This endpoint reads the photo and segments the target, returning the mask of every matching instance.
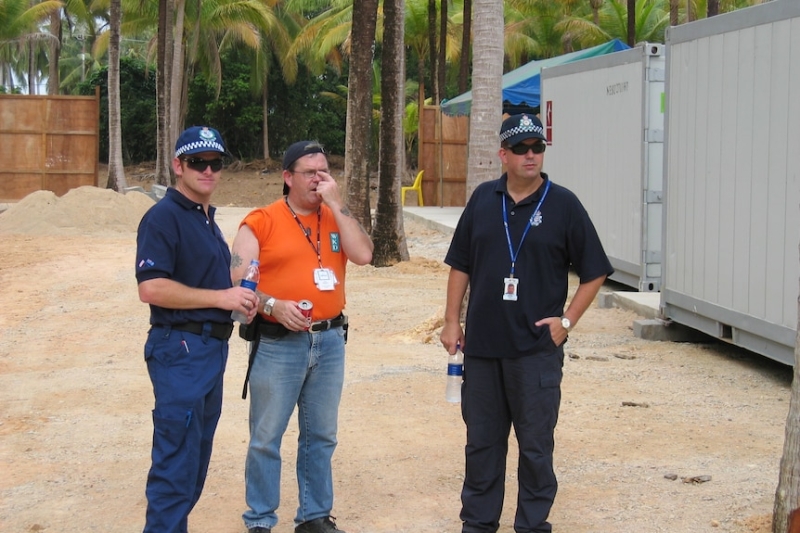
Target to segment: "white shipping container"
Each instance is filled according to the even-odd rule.
[[[664,44],[645,43],[632,49],[545,69],[541,73],[542,98],[541,114],[548,138],[544,169],[554,182],[564,185],[577,195],[586,208],[598,232],[615,271],[611,279],[643,291],[659,291],[661,286],[662,204],[664,116],[663,103],[665,72]]]
[[[800,3],[795,0],[775,0],[771,2],[669,29],[667,43],[667,118],[665,126],[664,253],[661,299],[662,314],[668,318],[787,364],[794,364],[800,270],[798,247],[800,240],[799,181],[800,149]]]

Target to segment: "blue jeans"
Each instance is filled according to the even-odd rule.
[[[295,524],[330,515],[333,504],[333,490],[331,460],[337,444],[337,421],[344,376],[344,333],[341,327],[321,332],[294,332],[277,339],[262,336],[253,364],[249,381],[250,393],[250,441],[245,466],[246,502],[249,508],[242,516],[247,529],[257,527],[273,528],[278,520],[276,512],[280,502],[281,442],[295,406],[298,410],[299,435],[296,468],[298,484],[298,506],[295,518]]]

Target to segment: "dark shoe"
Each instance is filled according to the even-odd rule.
[[[331,517],[323,517],[302,523],[295,528],[295,533],[345,533],[345,532],[337,528],[333,518]]]
[[[260,526],[255,526],[257,527],[250,528],[248,529],[248,533],[271,533],[271,528],[262,527]]]

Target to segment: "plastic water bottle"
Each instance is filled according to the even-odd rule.
[[[260,278],[259,265],[259,260],[253,259],[247,269],[244,276],[241,281],[241,286],[250,289],[255,292]],[[237,311],[232,311],[231,318],[235,321],[244,324],[247,320],[247,315],[241,313]]]
[[[463,378],[463,354],[458,344],[454,354],[448,356],[446,393],[445,396],[447,401],[451,403],[460,403],[461,399],[461,389]]]

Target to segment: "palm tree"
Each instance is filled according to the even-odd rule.
[[[5,84],[13,80],[13,76],[27,72],[29,87],[29,94],[34,94],[30,87],[33,82],[34,74],[29,67],[36,52],[36,43],[43,41],[47,42],[55,39],[54,35],[39,30],[40,24],[62,5],[60,1],[50,0],[33,5],[27,0],[0,0],[0,84]]]
[[[76,21],[91,21],[91,16],[86,4],[81,0],[62,0],[62,8],[51,12],[50,15],[50,33],[57,38],[49,41],[48,66],[48,94],[53,95],[59,94],[60,84],[60,69],[59,67],[63,36],[62,23],[65,20],[69,26]]]
[[[371,227],[369,185],[370,171],[369,167],[372,118],[372,85],[373,71],[372,66],[378,14],[378,0],[353,0],[352,30],[350,34],[351,46],[347,113],[345,167],[344,171],[347,184],[347,197],[350,208],[363,227],[369,231]]]
[[[373,266],[388,266],[409,258],[404,234],[402,209],[400,205],[400,188],[405,166],[404,161],[404,146],[402,121],[405,95],[404,87],[405,73],[404,48],[404,0],[384,0],[383,37],[381,83],[380,162],[378,197],[376,212],[376,223],[372,233],[375,249],[373,253]]]
[[[439,37],[437,61],[437,74],[438,76],[436,102],[437,106],[445,93],[447,66],[446,54],[447,50],[448,24],[448,0],[440,0],[440,17]]]
[[[172,64],[171,58],[172,44],[172,19],[173,15],[172,2],[168,0],[159,0],[158,5],[157,61],[156,72],[157,129],[157,155],[155,177],[157,184],[166,186],[172,184],[170,169],[172,143],[170,141],[168,121],[169,114],[169,104],[168,81],[171,77],[170,71]]]
[[[505,25],[503,46],[508,68],[513,69],[527,62],[533,57],[538,59],[554,57],[565,53],[565,36],[572,34],[567,30],[556,27],[558,22],[567,16],[574,14],[574,4],[568,1],[562,3],[549,0],[508,0],[505,11]],[[571,37],[566,47],[571,48]]]
[[[627,0],[607,0],[600,11],[600,26],[596,25],[585,17],[569,17],[560,22],[557,27],[567,29],[575,35],[583,47],[588,47],[603,43],[615,38],[624,41],[628,40],[628,25]],[[651,0],[637,0],[636,4],[634,34],[634,42],[664,42],[664,34],[669,21],[670,14],[665,6],[664,2]]]
[[[123,167],[121,121],[120,90],[120,28],[122,15],[121,10],[121,0],[111,0],[110,11],[108,70],[108,105],[109,127],[109,158],[107,187],[117,191],[122,191],[127,185]]]
[[[436,5],[436,0],[428,0],[427,16],[428,24],[428,44],[429,62],[428,62],[430,78],[430,87],[434,105],[438,104],[441,99],[440,95],[439,78],[438,74],[439,66],[437,58],[436,29],[437,12]],[[424,79],[423,73],[420,71],[420,78]]]
[[[636,10],[635,8],[636,0],[627,0],[627,28],[626,43],[631,47],[635,46],[636,41],[635,37],[636,17]]]
[[[296,35],[299,30],[299,23],[278,3],[273,9],[273,13],[277,22],[271,30],[262,36],[260,49],[252,51],[255,56],[252,62],[251,87],[254,93],[261,95],[263,115],[262,126],[262,135],[263,155],[265,160],[270,160],[270,150],[268,138],[268,101],[269,89],[267,81],[271,70],[275,62],[278,62],[285,80],[289,83],[293,83],[296,78],[298,70],[297,58],[288,52],[292,43],[292,35]]]
[[[221,84],[221,67],[220,53],[228,48],[239,47],[255,52],[261,50],[266,36],[272,34],[279,35],[283,30],[280,22],[266,3],[259,0],[213,0],[193,1],[187,5],[184,0],[177,0],[175,34],[184,37],[173,44],[170,104],[171,137],[175,140],[185,121],[189,80],[195,71],[200,71],[210,79],[216,79],[218,91]]]
[[[459,94],[462,94],[468,90],[468,85],[471,43],[472,4],[472,0],[464,0],[462,12],[462,33],[461,52],[458,83]]]
[[[469,198],[476,187],[481,183],[497,177],[499,168],[496,152],[499,145],[498,137],[501,121],[502,98],[503,30],[504,24],[502,3],[491,0],[475,0],[473,71],[473,99],[471,112],[468,153],[468,167],[466,185],[466,197]]]

